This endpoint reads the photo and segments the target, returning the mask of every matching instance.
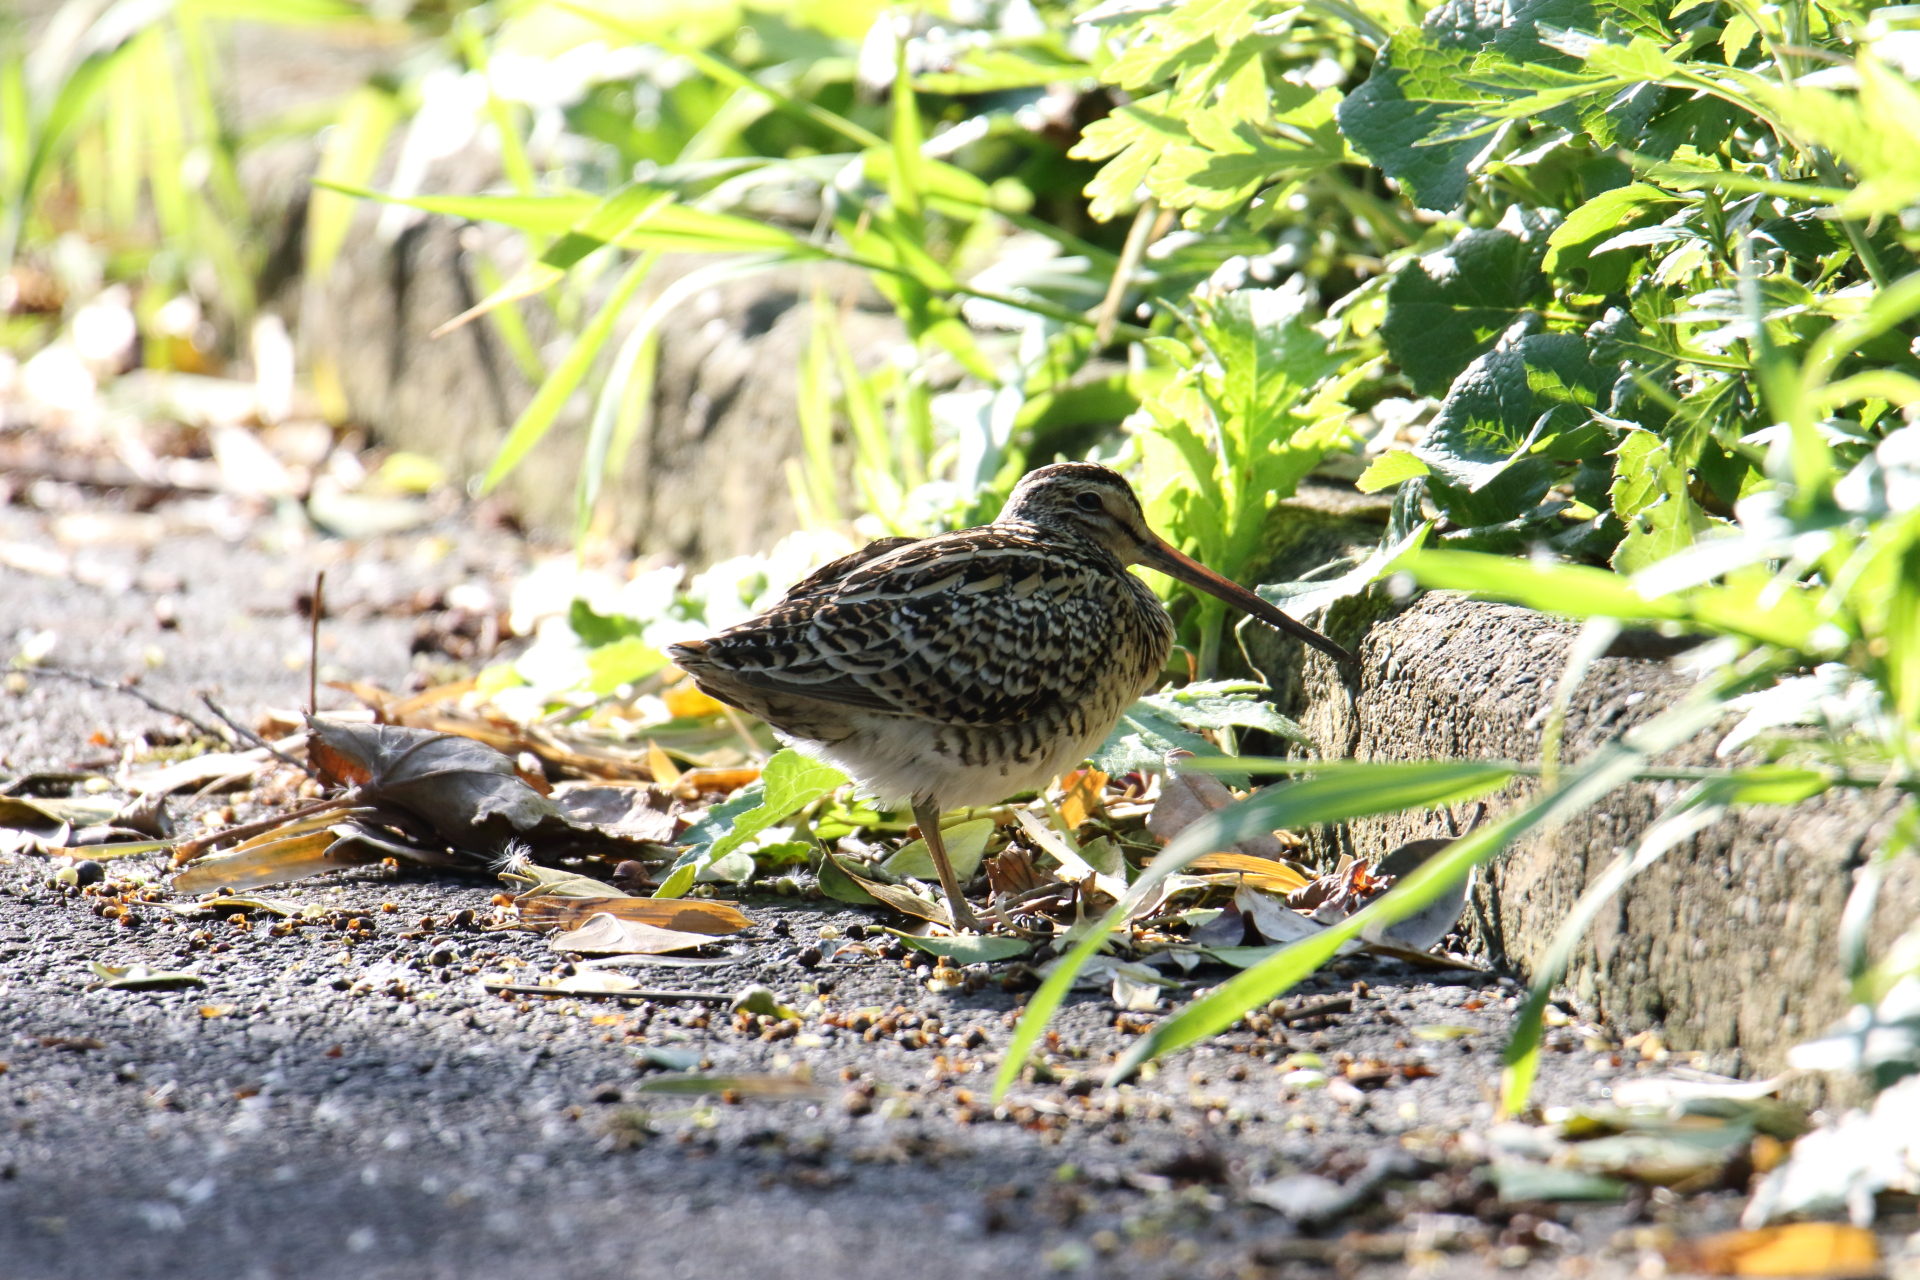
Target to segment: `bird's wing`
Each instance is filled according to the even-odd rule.
[[[854,571],[903,547],[915,544],[919,539],[897,536],[876,539],[850,554],[838,558],[820,567],[790,588],[783,598],[782,604],[792,604],[829,590]]]
[[[703,647],[702,660],[746,687],[957,724],[983,726],[1022,722],[1050,703],[1077,697],[1095,678],[1113,642],[1125,583],[1114,581],[1123,568],[1014,534],[983,528],[935,537],[895,550],[805,594],[797,592],[763,616],[712,638]]]

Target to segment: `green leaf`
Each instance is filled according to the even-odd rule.
[[[733,818],[731,830],[714,841],[710,857],[718,858],[739,848],[766,828],[774,825],[847,782],[846,775],[829,765],[789,748],[774,755],[762,772],[760,801],[757,806]]]
[[[1387,289],[1387,314],[1380,331],[1389,353],[1421,395],[1441,394],[1472,361],[1487,352],[1530,305],[1545,299],[1548,283],[1540,268],[1554,224],[1550,213],[1524,212],[1516,205],[1498,228],[1462,232],[1446,249],[1419,258],[1394,275]]]
[[[889,929],[904,945],[929,954],[946,958],[960,965],[997,962],[1026,954],[1033,944],[1020,939],[987,935],[972,935],[953,937],[923,937],[895,929]]]
[[[641,634],[642,626],[636,619],[622,615],[603,615],[596,612],[586,600],[576,598],[570,606],[568,616],[569,629],[589,648],[596,648],[630,638],[636,638]]]
[[[996,825],[991,818],[959,823],[942,829],[942,835],[951,865],[960,883],[965,884],[977,871]],[[895,877],[909,876],[930,881],[936,874],[927,842],[922,837],[903,846],[883,863],[886,872]]]
[[[1355,482],[1356,488],[1362,493],[1371,493],[1396,486],[1406,480],[1428,475],[1429,468],[1418,456],[1406,449],[1393,449],[1373,461]]]
[[[818,875],[820,890],[829,898],[854,905],[882,905],[879,900],[865,890],[860,883],[845,871],[830,853],[822,857]]]
[[[519,416],[503,440],[481,483],[481,493],[492,491],[544,437],[605,346],[626,305],[650,273],[655,259],[649,255],[635,260],[623,274],[598,311]]]
[[[1437,505],[1461,526],[1490,525],[1520,517],[1538,502],[1554,478],[1552,461],[1533,452],[1560,433],[1587,426],[1594,409],[1603,408],[1614,375],[1591,361],[1586,340],[1581,335],[1532,335],[1505,344],[1474,361],[1453,384],[1434,419],[1425,441],[1414,451],[1431,470],[1430,491]]]
[[[1646,598],[1635,591],[1629,579],[1607,570],[1573,564],[1542,564],[1474,552],[1422,551],[1409,558],[1405,566],[1426,587],[1465,591],[1512,601],[1537,610],[1579,617],[1604,616],[1628,620],[1652,621],[1683,618],[1687,613],[1680,603],[1668,597]]]
[[[596,696],[605,696],[625,685],[634,684],[668,666],[669,659],[637,636],[626,636],[594,649],[586,657],[589,674],[586,688]]]
[[[1143,871],[1123,899],[1084,936],[1031,997],[996,1077],[995,1097],[1000,1099],[1017,1079],[1032,1050],[1082,968],[1158,885],[1199,857],[1253,835],[1413,808],[1426,808],[1476,796],[1501,785],[1513,776],[1512,766],[1484,762],[1446,761],[1409,764],[1367,764],[1351,762],[1316,762],[1316,776],[1306,780],[1268,787],[1239,803],[1217,811],[1186,829]],[[1457,875],[1437,886],[1435,893],[1450,887]],[[1420,879],[1427,867],[1407,879]]]
[[[848,781],[838,769],[788,748],[777,753],[766,765],[759,781],[713,809],[681,837],[688,847],[655,897],[681,897],[699,871],[741,848],[760,834]]]
[[[1639,226],[1682,199],[1645,183],[1635,183],[1605,191],[1574,211],[1548,236],[1549,249],[1542,264],[1544,272],[1556,278],[1576,279],[1587,294],[1613,293],[1624,287],[1632,255],[1614,255],[1596,263],[1593,256],[1595,248],[1625,230]]]
[[[1614,512],[1628,531],[1609,562],[1616,571],[1631,574],[1694,544],[1717,527],[1732,533],[1729,523],[1708,516],[1689,494],[1687,469],[1673,461],[1668,443],[1653,432],[1635,429],[1627,432],[1616,451],[1617,463],[1610,495]]]
[[[399,197],[348,183],[316,178],[313,185],[330,191],[389,204],[396,204],[472,221],[497,223],[540,235],[560,236],[590,214],[604,202],[585,193],[561,192],[529,196],[496,196],[492,195]]]

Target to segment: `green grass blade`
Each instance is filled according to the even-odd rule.
[[[602,490],[604,478],[618,428],[630,408],[632,385],[636,376],[645,377],[651,368],[643,369],[643,361],[655,333],[653,329],[636,326],[623,342],[607,378],[596,400],[576,492],[576,544],[585,538]],[[645,260],[649,268],[657,261],[658,254],[649,254]]]
[[[350,196],[416,208],[429,212],[475,221],[495,223],[538,234],[559,236],[569,230],[604,202],[593,196],[576,192],[555,192],[530,196],[514,195],[424,196],[402,197],[347,183],[315,177],[313,185]]]
[[[897,214],[916,223],[922,211],[923,180],[921,174],[921,123],[916,98],[909,75],[906,38],[896,33],[896,72],[892,89],[891,150],[892,160],[889,193]]]
[[[563,405],[583,380],[610,335],[624,307],[649,274],[656,259],[648,254],[631,263],[606,301],[538,391],[508,433],[481,483],[481,493],[490,492],[509,474],[549,430]]]
[[[351,93],[329,132],[316,175],[331,183],[362,184],[371,176],[400,117],[400,107],[394,92],[372,82]],[[352,199],[338,190],[320,189],[310,197],[307,219],[305,276],[310,287],[324,283],[346,240],[356,208]]]
[[[1003,1060],[995,1084],[995,1098],[1002,1097],[1015,1080],[1079,971],[1163,880],[1206,853],[1225,848],[1253,834],[1451,803],[1485,793],[1507,782],[1515,773],[1509,766],[1481,762],[1443,761],[1406,764],[1373,764],[1350,762],[1317,762],[1326,775],[1285,786],[1268,788],[1241,802],[1211,814],[1184,831],[1144,870],[1127,894],[1058,964],[1030,1001]]]

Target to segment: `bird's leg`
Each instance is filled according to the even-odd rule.
[[[945,848],[939,825],[940,809],[931,801],[916,799],[913,805],[914,816],[926,842],[948,902],[950,916],[956,929],[966,929],[975,933],[984,932],[963,894]]]

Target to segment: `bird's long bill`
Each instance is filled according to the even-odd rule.
[[[1358,660],[1342,646],[1283,612],[1271,603],[1216,573],[1162,541],[1156,540],[1145,545],[1140,552],[1140,563],[1214,596],[1281,631],[1297,638],[1340,662],[1353,664]]]

